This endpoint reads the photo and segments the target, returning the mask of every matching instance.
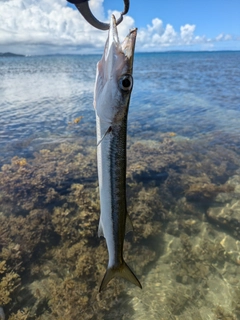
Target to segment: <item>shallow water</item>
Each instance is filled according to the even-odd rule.
[[[128,209],[134,224],[134,237],[127,235],[124,255],[144,286],[142,291],[121,280],[113,280],[106,291],[99,295],[98,288],[107,263],[106,242],[97,238],[99,203],[97,185],[96,158],[95,116],[92,104],[96,64],[100,56],[61,56],[0,58],[0,164],[3,168],[0,172],[0,303],[9,319],[240,319],[239,249],[240,229],[240,131],[239,127],[240,109],[240,52],[212,52],[135,54],[134,85],[129,113],[128,132],[128,164],[127,177]]]

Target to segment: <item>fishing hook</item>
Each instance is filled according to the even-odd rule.
[[[88,1],[90,0],[66,0],[69,2],[75,5],[86,21],[94,27],[101,30],[108,30],[110,26],[110,24],[106,23],[104,23],[95,18],[90,9],[89,6]],[[123,15],[127,14],[127,13],[129,9],[129,0],[124,0],[124,9],[121,14],[119,18],[116,23],[117,25],[121,23],[123,19]]]

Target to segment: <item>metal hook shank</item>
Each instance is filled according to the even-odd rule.
[[[101,30],[108,30],[110,25],[106,23],[104,23],[95,18],[91,11],[89,7],[88,0],[68,0],[68,2],[75,4],[77,8],[82,15],[88,23],[89,23],[94,27]],[[128,12],[129,8],[129,0],[124,0],[124,9],[121,14],[120,18],[118,19],[116,23],[117,25],[121,23],[123,19],[123,15],[124,15]]]

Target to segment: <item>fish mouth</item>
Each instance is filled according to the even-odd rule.
[[[116,21],[116,19],[114,15],[111,16],[109,31],[108,34],[108,38],[105,47],[105,56],[109,56],[111,49],[113,46],[116,50],[120,45]]]
[[[121,54],[122,52],[127,59],[132,60],[134,55],[135,46],[137,33],[137,28],[132,29],[126,37],[122,43],[120,43],[118,33],[117,27],[117,23],[116,19],[114,15],[111,16],[109,31],[108,34],[108,38],[105,47],[105,60],[109,60],[108,59],[111,54],[116,56],[117,54]]]

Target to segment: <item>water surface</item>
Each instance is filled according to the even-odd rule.
[[[128,160],[127,179],[128,209],[134,225],[134,237],[127,236],[123,255],[135,271],[144,286],[142,291],[121,280],[113,280],[106,291],[99,295],[98,288],[107,263],[106,241],[97,237],[99,206],[96,159],[95,116],[93,106],[93,93],[96,64],[100,56],[74,56],[18,57],[0,58],[0,190],[0,303],[9,319],[22,312],[29,319],[223,319],[238,319],[240,315],[239,249],[240,205],[240,132],[239,128],[240,110],[240,52],[174,52],[136,54],[134,64],[134,85],[129,112],[128,131]]]

